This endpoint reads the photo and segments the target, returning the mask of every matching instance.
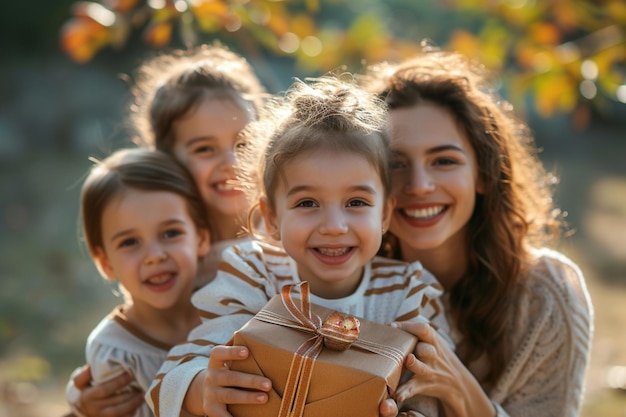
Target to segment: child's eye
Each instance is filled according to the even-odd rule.
[[[296,205],[296,207],[310,208],[317,207],[317,204],[312,200],[300,200]]]
[[[191,153],[194,154],[206,154],[215,152],[215,147],[208,145],[200,145],[198,146],[193,148]]]
[[[169,229],[163,233],[164,238],[170,238],[168,239],[174,238],[182,234],[182,231],[175,229]]]
[[[355,199],[348,202],[347,207],[366,207],[371,205],[367,202],[361,199]]]
[[[130,247],[138,243],[137,239],[133,238],[127,238],[118,243],[118,248]]]

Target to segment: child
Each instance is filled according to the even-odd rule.
[[[199,323],[200,319],[190,300],[199,259],[208,253],[210,245],[204,206],[191,179],[183,168],[166,154],[148,149],[127,149],[118,151],[93,167],[82,188],[81,197],[82,230],[89,252],[102,276],[110,280],[117,280],[125,299],[125,303],[117,307],[89,335],[86,348],[87,359],[95,386],[125,372],[132,374],[134,381],[129,388],[142,392],[146,390],[173,345],[185,340],[189,331]],[[145,402],[133,415],[145,417],[152,416]]]
[[[247,61],[220,44],[161,55],[143,63],[137,71],[134,102],[131,106],[131,125],[143,145],[161,150],[171,155],[187,168],[192,175],[206,208],[212,243],[210,252],[201,262],[195,284],[197,289],[214,278],[224,248],[249,237],[244,229],[247,207],[245,195],[233,185],[235,181],[235,150],[245,144],[240,134],[248,122],[255,120],[263,105],[264,89]],[[73,408],[80,408],[83,415],[91,417],[128,413],[143,399],[126,394],[116,395],[118,388],[128,383],[128,376],[123,375],[95,389],[88,386],[90,378],[88,369],[74,373],[68,384],[68,390],[75,385],[82,391]]]
[[[263,105],[264,90],[247,61],[219,44],[160,56],[148,61],[138,69],[134,92],[136,99],[131,120],[142,141],[149,146],[171,154],[190,171],[206,206],[213,245],[210,257],[203,264],[203,273],[199,277],[198,287],[212,278],[219,263],[221,250],[244,236],[245,215],[248,209],[245,194],[236,186],[235,169],[235,149],[246,145],[240,133],[248,123],[256,118]]]
[[[298,82],[288,91],[285,102],[268,109],[274,117],[250,125],[249,134],[268,136],[242,167],[252,199],[257,199],[269,236],[283,245],[284,249],[259,241],[244,242],[226,250],[215,280],[194,294],[192,301],[200,310],[204,323],[191,332],[187,343],[175,347],[170,353],[146,397],[156,416],[178,415],[181,410],[200,415],[228,415],[227,403],[264,404],[272,384],[267,378],[228,371],[228,361],[246,358],[247,349],[236,346],[222,346],[285,285],[309,281],[313,303],[382,323],[398,320],[433,322],[445,335],[447,326],[438,298],[441,291],[437,281],[417,263],[411,264],[374,257],[380,247],[382,236],[388,226],[393,206],[389,193],[388,142],[385,110],[381,102],[353,85],[331,77],[324,77],[311,84]]]

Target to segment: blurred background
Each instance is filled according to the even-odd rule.
[[[583,416],[626,416],[626,150],[626,3],[622,0],[445,0],[441,1],[383,0],[272,1],[266,0],[105,0],[98,2],[31,0],[4,0],[0,6],[0,336],[0,417],[59,416],[68,410],[62,390],[73,368],[84,363],[84,342],[91,328],[120,301],[94,268],[78,238],[78,196],[82,178],[90,166],[88,156],[102,157],[129,142],[123,129],[134,68],[144,59],[160,51],[219,40],[250,60],[269,92],[281,92],[297,77],[313,76],[339,68],[357,72],[366,64],[386,59],[397,60],[416,52],[423,38],[444,49],[456,50],[480,60],[499,76],[494,80],[502,95],[512,102],[519,116],[526,119],[535,133],[543,161],[560,179],[556,195],[560,207],[567,212],[572,231],[560,248],[583,268],[595,308],[595,331]]]

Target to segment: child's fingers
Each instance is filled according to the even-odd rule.
[[[224,404],[262,404],[268,401],[268,395],[263,392],[253,392],[245,390],[233,388],[223,387],[215,393],[218,402]]]
[[[226,367],[228,363],[233,360],[240,360],[248,358],[248,352],[247,348],[240,346],[227,346],[221,345],[219,346],[215,346],[211,351],[209,363],[209,369],[218,369]]]
[[[268,378],[261,376],[243,372],[233,371],[226,369],[209,369],[208,377],[211,379],[211,385],[223,387],[230,387],[241,388],[249,390],[269,391],[271,388],[271,382]]]
[[[92,378],[89,365],[85,365],[77,371],[73,377],[73,382],[77,389],[81,390],[89,386],[92,380]]]

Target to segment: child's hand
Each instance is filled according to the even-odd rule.
[[[242,360],[247,358],[249,353],[247,348],[239,346],[217,346],[212,349],[208,369],[203,380],[203,413],[208,417],[232,417],[227,409],[227,404],[264,404],[268,399],[267,393],[271,388],[271,381],[265,377],[229,370],[229,363],[234,360]]]
[[[75,375],[73,380],[74,384],[81,392],[78,404],[75,405],[83,416],[94,417],[133,416],[138,408],[144,401],[143,394],[130,390],[124,390],[133,379],[130,374],[125,373],[106,382],[95,386],[91,386],[91,374],[89,366],[85,366],[82,371]]]

